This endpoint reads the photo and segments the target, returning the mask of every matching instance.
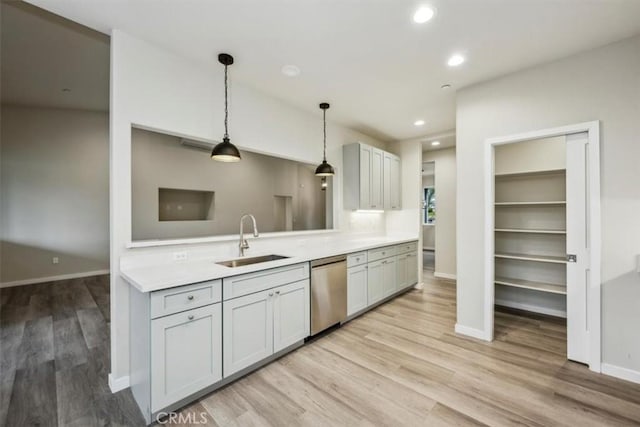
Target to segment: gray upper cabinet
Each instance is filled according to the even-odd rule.
[[[383,176],[384,180],[383,192],[384,198],[384,210],[401,210],[401,192],[400,159],[398,156],[385,152],[384,155]]]
[[[379,149],[360,143],[355,143],[343,146],[344,205],[346,209],[355,210],[361,209],[365,210],[400,209],[400,159],[396,156]]]

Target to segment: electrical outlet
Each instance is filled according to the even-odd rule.
[[[57,257],[53,257],[52,260],[52,264],[59,264],[59,258]]]
[[[181,251],[183,252],[173,252],[173,260],[176,261],[186,261],[187,259],[187,252],[185,251]]]

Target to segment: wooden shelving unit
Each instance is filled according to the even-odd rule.
[[[495,250],[494,254],[495,270],[496,301],[506,305],[533,307],[539,307],[540,312],[544,312],[545,304],[556,307],[566,299],[566,176],[565,169],[549,169],[542,170],[502,173],[495,174]],[[512,167],[504,163],[504,167]]]

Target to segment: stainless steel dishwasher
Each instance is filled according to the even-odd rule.
[[[345,255],[319,259],[311,262],[311,335],[314,335],[346,319],[347,315],[347,264]]]

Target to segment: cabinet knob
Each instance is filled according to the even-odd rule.
[[[186,298],[189,300],[193,300],[194,298],[194,296],[192,295],[190,295]]]
[[[360,258],[358,257],[357,256],[356,261],[360,261]]]
[[[275,293],[276,295],[280,295],[280,291],[276,291]]]
[[[272,293],[271,291],[268,295],[269,297],[270,295],[270,297],[274,295],[273,291]]]
[[[193,320],[194,319],[194,315],[189,315],[188,318],[188,320]]]
[[[385,255],[386,253],[387,252],[382,252],[382,255]]]

